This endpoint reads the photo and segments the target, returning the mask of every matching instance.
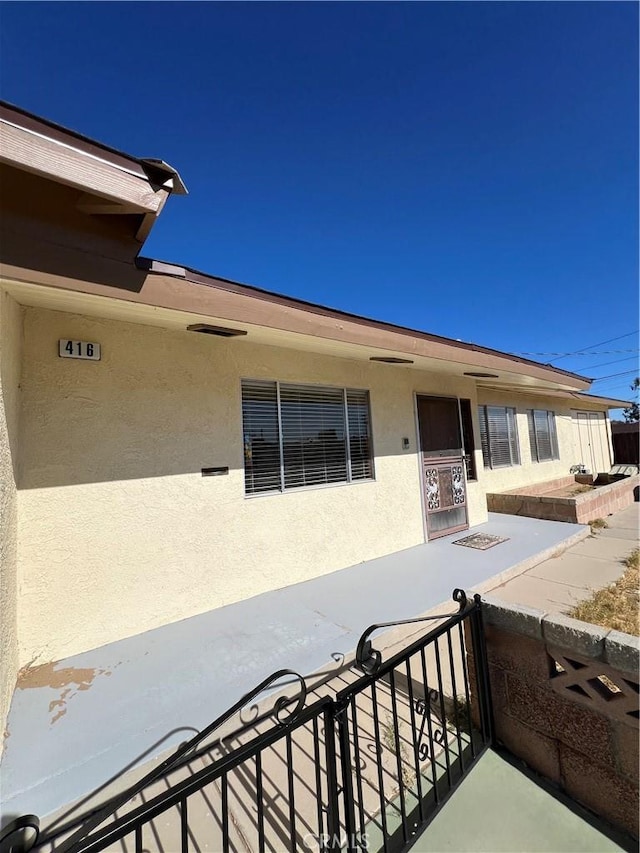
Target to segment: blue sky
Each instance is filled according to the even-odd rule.
[[[361,314],[513,352],[557,353],[588,349],[604,354],[557,358],[557,365],[598,377],[621,373],[594,385],[594,392],[626,397],[638,360],[638,6],[632,2],[428,3],[55,3],[3,3],[1,10],[1,97],[135,155],[160,157],[180,169],[191,195],[170,200],[143,253]]]

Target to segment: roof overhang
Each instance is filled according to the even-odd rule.
[[[96,254],[73,251],[46,240],[36,256],[22,244],[12,255],[12,264],[0,267],[0,281],[23,304],[182,330],[205,323],[217,327],[228,325],[245,334],[228,345],[243,346],[245,341],[367,361],[390,361],[385,370],[414,369],[467,377],[480,387],[492,384],[504,390],[512,387],[539,392],[575,393],[589,388],[590,380],[575,374],[496,350],[342,312],[159,261],[136,258],[136,266]],[[143,242],[170,193],[187,192],[177,172],[161,160],[135,158],[9,104],[0,102],[0,162],[80,190],[76,206],[87,214],[138,214],[131,233]]]
[[[510,386],[506,384],[499,385],[492,383],[478,381],[478,388],[488,391],[516,391],[525,395],[560,399],[564,401],[573,409],[592,409],[600,411],[604,409],[616,409],[629,406],[629,402],[612,398],[599,396],[584,392],[561,389],[550,389],[543,386]]]
[[[26,112],[12,105],[0,102],[0,162],[77,189],[83,193],[77,207],[87,214],[141,214],[144,220],[137,239],[144,241],[170,193],[183,194],[187,191],[177,171],[161,160],[134,158],[91,140],[79,134]]]
[[[365,361],[380,357],[404,359],[409,363],[382,365],[392,377],[394,370],[415,369],[472,379],[475,383],[488,382],[503,388],[531,388],[532,392],[560,391],[567,392],[585,390],[590,384],[588,379],[541,364],[475,345],[370,320],[220,279],[216,279],[165,263],[144,261],[137,287],[128,289],[4,265],[0,271],[3,285],[23,304],[181,330],[199,323],[231,327],[247,334],[229,341],[230,347],[254,343]],[[478,373],[489,374],[491,378],[476,377]]]
[[[578,393],[573,395],[573,398],[579,401],[584,407],[594,403],[604,406],[608,409],[612,409],[625,408],[630,406],[631,402],[629,401],[589,394],[582,394]]]

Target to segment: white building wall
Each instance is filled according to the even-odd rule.
[[[551,396],[516,395],[510,393],[478,388],[478,405],[515,406],[520,453],[520,464],[513,466],[482,470],[481,483],[486,492],[500,492],[569,475],[571,466],[582,462],[580,447],[576,443],[576,433],[569,404]],[[559,459],[541,462],[532,459],[530,447],[527,412],[532,409],[554,410],[558,442]]]
[[[56,659],[170,622],[424,542],[424,533],[416,433],[414,392],[469,396],[475,406],[474,383],[465,379],[449,379],[408,369],[256,345],[245,339],[224,339],[31,308],[25,309],[24,411],[24,465],[19,494],[20,560],[20,662]],[[365,388],[370,390],[376,481],[244,498],[241,392],[242,377]],[[96,341],[103,347],[100,363],[58,358],[57,343],[60,338]],[[470,520],[473,525],[486,519],[485,499],[477,484],[469,484]],[[201,467],[229,466],[229,476],[202,478]],[[402,450],[402,437],[410,437],[410,450]]]
[[[180,619],[425,542],[414,396],[419,393],[470,398],[475,421],[477,482],[468,483],[469,522],[472,526],[487,520],[485,492],[561,476],[574,461],[569,410],[559,412],[558,432],[562,461],[534,465],[527,459],[526,404],[520,408],[519,423],[523,464],[516,469],[483,470],[479,439],[475,382],[470,379],[258,345],[247,339],[223,339],[154,327],[26,307],[24,323],[24,347],[21,472],[18,499],[20,601],[19,606],[19,664],[55,660]],[[370,395],[376,480],[247,498],[244,494],[241,389],[242,377],[369,389]],[[60,337],[101,343],[101,362],[60,359],[57,354]],[[201,468],[229,466],[229,476],[202,477]],[[410,438],[409,451],[402,448],[402,438]],[[494,394],[480,402],[501,402]]]

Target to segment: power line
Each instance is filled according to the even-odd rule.
[[[593,382],[598,382],[603,380],[636,373],[638,372],[635,368],[630,370],[623,372],[608,375],[603,377],[599,377],[593,380]]]
[[[598,390],[596,396],[614,396],[618,398],[618,399],[622,398],[625,402],[628,401],[633,400],[633,394],[625,393],[624,387],[614,387],[613,388],[603,389]]]
[[[613,386],[614,385],[622,387],[626,387],[630,389],[632,388],[632,379],[628,378],[627,380],[617,379],[607,380],[607,385]]]
[[[580,369],[583,370],[588,370],[601,367],[633,360],[635,360],[635,356],[631,356],[629,357],[615,360],[603,363],[587,366],[581,366]]]
[[[640,389],[634,388],[628,383],[623,384],[610,386],[610,388],[618,390],[625,393],[626,396],[636,396],[640,395]]]
[[[589,345],[574,352],[565,354],[553,359],[555,361],[568,357],[569,355],[573,355],[585,352],[585,351],[593,348],[599,346],[629,337],[639,333],[640,330],[634,330],[636,331],[619,336],[596,343]]]
[[[629,353],[639,353],[640,349],[636,348],[632,349],[623,349],[603,351],[581,351],[577,353],[575,352],[528,352],[518,351],[511,353],[514,355],[520,355],[557,356],[563,356],[584,355],[588,356],[593,355],[603,355]]]
[[[638,389],[633,387],[629,379],[625,381],[621,379],[614,379],[604,385],[607,388],[616,388],[625,389],[634,393],[638,393]]]

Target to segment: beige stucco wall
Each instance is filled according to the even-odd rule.
[[[568,405],[554,397],[517,396],[512,393],[499,392],[480,388],[478,392],[478,405],[494,405],[515,406],[520,452],[520,465],[491,469],[483,469],[480,481],[486,492],[498,492],[537,482],[541,482],[568,475],[571,466],[581,462],[581,454],[576,445],[576,434],[572,419],[572,410]],[[531,409],[542,409],[555,411],[559,455],[560,459],[542,462],[533,461],[531,457],[527,413]],[[603,411],[602,407],[597,409],[594,405],[593,411]],[[479,425],[475,434],[479,436]]]
[[[25,307],[21,450],[18,508],[20,600],[19,613],[19,663],[57,659],[179,619],[424,542],[424,531],[415,414],[416,393],[458,396],[471,400],[476,438],[478,482],[468,483],[469,522],[472,526],[487,520],[485,493],[564,475],[575,461],[570,411],[551,399],[522,397],[517,409],[522,464],[511,469],[483,470],[476,403],[514,404],[514,395],[476,390],[473,380],[253,344],[247,339],[227,340],[153,327]],[[365,388],[370,390],[376,481],[244,498],[240,384],[243,377]],[[556,409],[561,459],[554,463],[531,463],[525,411],[533,406]],[[61,359],[56,355],[59,337],[96,341],[103,346],[99,363]],[[202,478],[201,467],[229,466],[229,476]],[[410,450],[402,450],[402,437],[410,438]]]
[[[16,477],[18,461],[18,434],[22,324],[22,309],[4,292],[0,290],[0,738],[5,729],[5,724],[18,670],[17,612],[17,504]]]
[[[23,460],[19,499],[21,597],[19,609],[21,662],[56,659],[201,612],[424,542],[424,534],[416,435],[414,392],[469,396],[475,409],[474,383],[470,380],[445,378],[413,370],[256,345],[247,340],[228,340],[26,307],[23,391]],[[244,497],[240,383],[243,376],[364,388],[370,390],[376,481],[249,498]],[[96,341],[103,345],[100,363],[60,359],[56,351],[59,337]],[[470,522],[476,524],[486,519],[485,496],[477,484],[469,484]],[[202,478],[202,466],[229,466],[229,476]],[[410,451],[401,449],[404,436],[411,438]]]

